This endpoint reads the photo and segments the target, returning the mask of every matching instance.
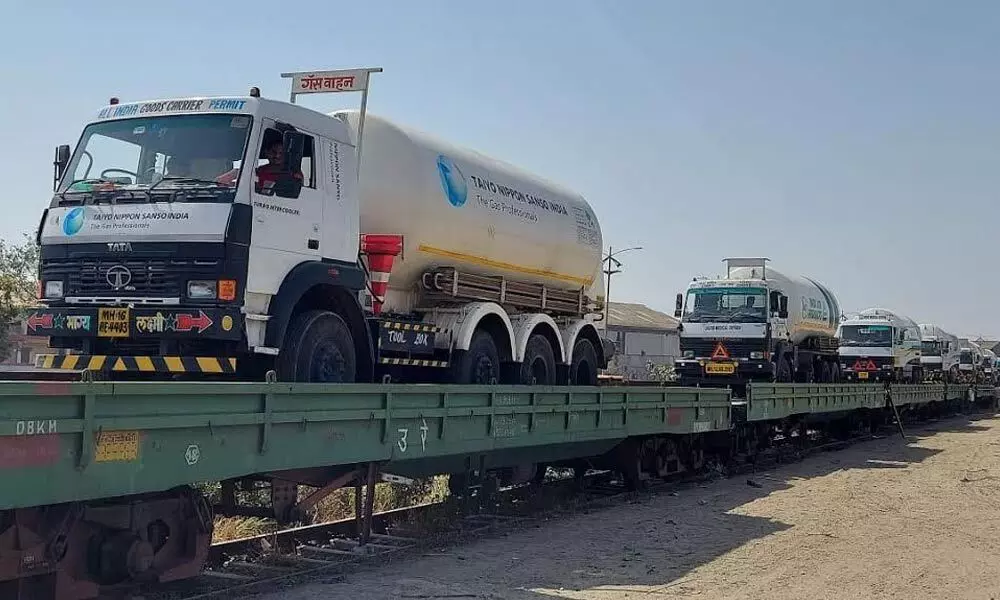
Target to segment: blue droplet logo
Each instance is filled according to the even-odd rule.
[[[77,207],[68,212],[65,217],[62,228],[64,232],[68,237],[76,234],[82,229],[84,221],[84,211],[83,207]]]
[[[458,207],[462,206],[466,203],[468,190],[467,182],[464,175],[455,163],[445,156],[442,155],[438,157],[437,164],[443,190],[449,201],[453,206]]]

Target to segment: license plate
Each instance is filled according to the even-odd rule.
[[[707,363],[705,366],[705,372],[708,374],[735,374],[735,364],[731,363]]]
[[[128,337],[130,332],[130,309],[126,308],[100,308],[98,316],[98,337]]]
[[[859,372],[858,374],[857,372],[858,379],[868,379],[870,373],[866,372]]]

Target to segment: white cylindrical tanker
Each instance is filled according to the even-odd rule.
[[[541,283],[552,289],[579,290],[600,289],[602,236],[599,222],[586,200],[580,195],[503,162],[448,143],[427,134],[367,113],[364,125],[360,175],[360,232],[402,235],[404,248],[393,264],[384,307],[389,313],[410,311],[414,293],[424,273],[438,267],[453,267],[464,273],[500,276],[527,283]],[[346,121],[357,139],[358,111],[339,111],[332,114]]]
[[[841,313],[839,304],[832,291],[817,281],[803,276],[787,275],[767,266],[762,282],[769,291],[778,291],[788,298],[787,305],[788,317],[784,319],[787,330],[787,339],[797,345],[803,343],[807,338],[823,335],[829,337],[835,336],[840,320]],[[730,279],[760,279],[762,269],[757,267],[736,267],[731,270]]]

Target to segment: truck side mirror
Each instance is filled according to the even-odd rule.
[[[779,311],[779,317],[785,319],[783,318],[788,318],[788,300],[787,296],[780,296]]]
[[[53,191],[57,188],[58,184],[66,170],[71,154],[69,145],[60,145],[55,149],[54,168]]]
[[[682,314],[683,302],[683,296],[680,292],[676,295],[675,306],[675,310],[674,315],[676,318],[680,318]]]

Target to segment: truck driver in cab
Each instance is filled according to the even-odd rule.
[[[265,134],[265,141],[262,145],[261,158],[266,158],[268,163],[258,166],[255,171],[257,179],[255,189],[259,192],[270,191],[278,181],[283,172],[284,161],[283,142],[281,137],[271,137]],[[218,177],[217,182],[228,185],[234,185],[241,169],[236,168]],[[303,175],[300,170],[292,174],[299,182],[303,181]]]

